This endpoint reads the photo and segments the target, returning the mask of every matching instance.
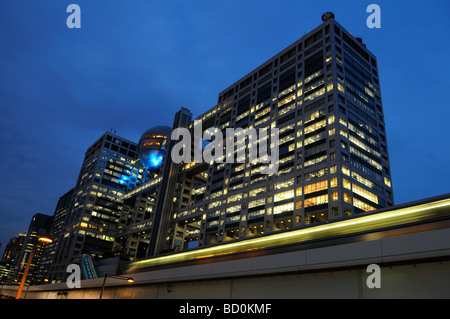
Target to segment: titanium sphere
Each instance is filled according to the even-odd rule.
[[[172,129],[167,126],[157,126],[147,130],[141,137],[138,144],[138,151],[139,157],[143,165],[148,169],[156,169],[160,167],[162,163],[164,151],[167,141],[171,134]]]

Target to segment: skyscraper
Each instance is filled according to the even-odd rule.
[[[56,206],[49,230],[49,234],[53,241],[52,243],[47,244],[43,254],[41,263],[39,271],[45,274],[46,279],[50,280],[51,279],[46,277],[51,273],[53,273],[56,267],[54,263],[55,256],[57,251],[57,247],[59,247],[59,241],[63,238],[62,236],[65,230],[65,220],[69,211],[74,188],[67,192],[67,193],[60,197]]]
[[[377,62],[375,55],[368,50],[362,40],[349,33],[335,20],[332,12],[322,16],[323,23],[227,88],[219,93],[217,105],[196,118],[188,127],[193,132],[195,121],[200,122],[203,130],[210,128],[223,131],[229,128],[279,128],[277,173],[263,174],[264,163],[250,163],[248,148],[245,154],[246,161],[242,163],[183,163],[176,174],[177,184],[172,193],[165,196],[172,199],[172,208],[165,213],[169,221],[164,251],[175,251],[267,234],[325,221],[330,221],[393,205],[393,198],[387,142]],[[131,211],[143,202],[135,201],[127,209]],[[144,192],[135,191],[124,197],[141,196]],[[235,142],[234,153],[239,148]]]
[[[21,250],[27,233],[25,231],[15,235],[14,237],[10,239],[5,249],[2,259],[2,261],[7,263],[16,264],[18,260],[19,256]]]
[[[72,194],[69,208],[64,221],[64,229],[57,238],[58,243],[53,260],[53,266],[49,276],[51,281],[61,281],[67,274],[67,265],[74,263],[80,265],[82,255],[87,254],[98,258],[113,251],[114,238],[116,234],[122,204],[121,199],[124,193],[133,188],[140,183],[144,169],[139,165],[135,167],[134,162],[137,155],[137,144],[116,135],[111,132],[106,132],[91,146],[87,149],[78,178]]]
[[[38,240],[40,236],[47,236],[49,227],[51,222],[51,216],[37,212],[32,218],[21,248],[16,265],[15,279],[20,283],[29,259],[30,254],[34,251],[25,283],[25,285],[36,284],[41,283],[45,275],[41,272],[38,271],[44,249],[44,243]]]
[[[389,206],[394,203],[377,60],[360,38],[356,38],[336,22],[332,13],[322,15],[323,23],[218,94],[218,104],[193,120],[191,112],[183,107],[176,113],[172,129],[185,128],[190,132],[193,146],[197,141],[195,131],[199,125],[203,132],[209,129],[223,132],[227,129],[278,129],[278,135],[267,137],[268,145],[276,147],[275,172],[264,172],[266,165],[260,158],[252,162],[250,152],[257,147],[248,136],[244,147],[232,139],[231,149],[226,148],[221,161],[193,160],[173,161],[171,150],[175,143],[163,127],[156,127],[145,132],[139,143],[147,152],[138,155],[136,144],[107,133],[88,149],[73,196],[55,259],[55,266],[61,274],[69,263],[79,263],[83,254],[94,255],[114,251],[135,259],[206,246],[303,227],[320,222],[329,222]],[[240,161],[227,162],[223,160],[230,152],[233,159],[236,152]],[[153,142],[166,145],[155,152]],[[229,135],[218,141],[224,145]],[[144,169],[139,156],[147,165]]]

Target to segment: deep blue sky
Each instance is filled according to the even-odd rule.
[[[85,151],[101,134],[113,127],[120,136],[136,141],[145,130],[156,125],[171,125],[174,113],[182,106],[187,107],[197,116],[217,103],[217,94],[321,23],[321,15],[328,10],[334,12],[337,21],[354,35],[362,37],[366,45],[378,58],[379,70],[396,204],[448,193],[450,148],[448,124],[450,116],[448,94],[450,86],[449,75],[449,1],[361,1],[211,0],[205,1],[183,0],[164,1],[72,0],[1,0],[0,6],[0,240],[4,243],[0,253],[13,235],[27,229],[32,216],[37,212],[52,215],[58,198],[74,186]],[[66,25],[66,8],[71,2],[81,6],[81,29],[68,29]],[[371,2],[381,6],[381,29],[369,29],[366,25],[366,8]]]

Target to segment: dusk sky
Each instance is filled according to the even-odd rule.
[[[0,5],[0,227],[1,255],[11,237],[28,228],[32,216],[37,212],[52,215],[59,197],[75,185],[86,149],[106,131],[114,127],[118,135],[137,142],[144,131],[156,125],[171,125],[175,113],[182,106],[191,110],[195,117],[217,104],[218,93],[238,80],[320,24],[323,12],[332,11],[340,24],[355,36],[362,38],[368,49],[377,56],[391,167],[395,205],[407,202],[449,193],[450,168],[449,126],[450,112],[448,96],[450,90],[449,63],[450,1],[364,1],[210,0],[206,1],[186,0],[161,1],[69,0],[1,0]],[[367,6],[373,2],[381,7],[381,29],[371,29],[366,26]],[[66,7],[73,2],[81,7],[81,29],[68,29]]]

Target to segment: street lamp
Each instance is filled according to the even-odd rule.
[[[38,239],[33,245],[33,247],[28,259],[26,267],[24,272],[22,278],[16,297],[16,299],[20,299],[20,298],[23,288],[29,269],[31,263],[33,258],[37,242],[40,241],[44,243],[51,243],[52,241],[52,239],[50,237],[46,236],[42,236],[38,238]]]
[[[129,283],[134,283],[134,279],[130,277],[122,276],[108,276],[111,278],[116,278],[121,280],[125,280]],[[100,294],[100,298],[98,299],[102,299],[102,297],[104,290],[107,277],[108,277],[107,274],[105,274],[103,282],[102,289]]]

